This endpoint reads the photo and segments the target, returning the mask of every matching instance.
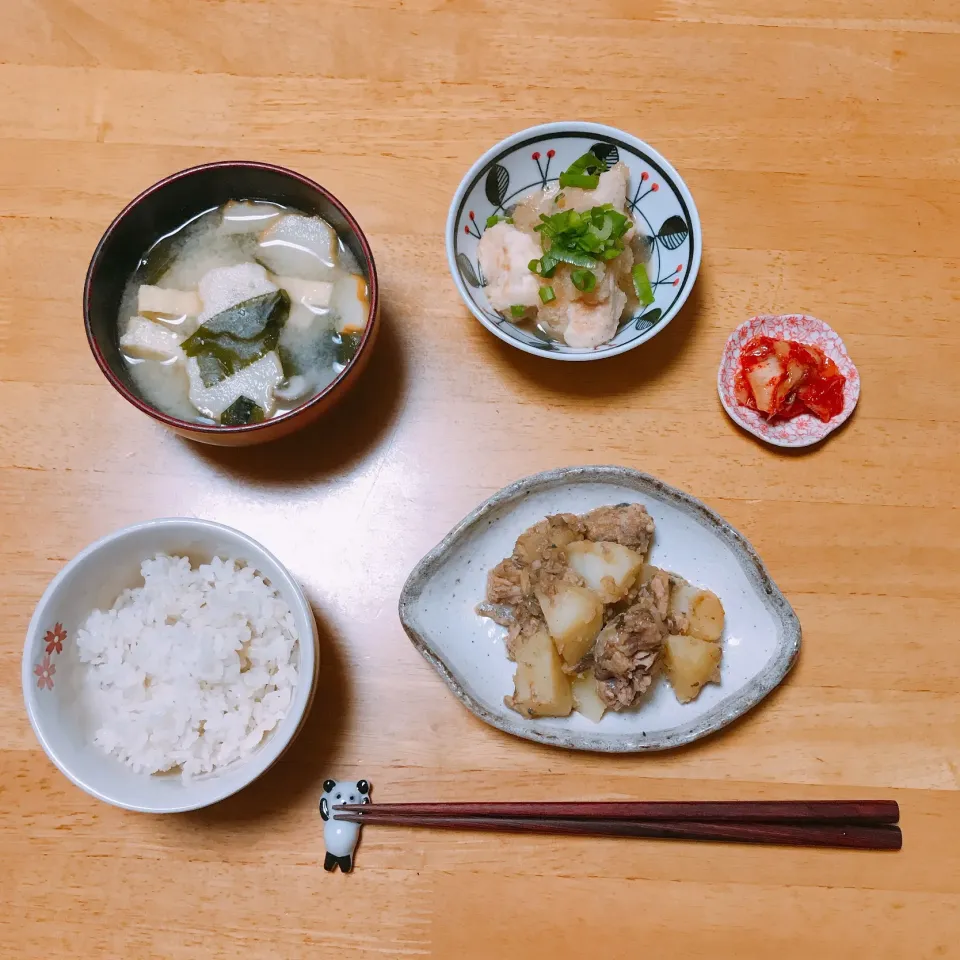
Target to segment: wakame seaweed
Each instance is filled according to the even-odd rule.
[[[204,386],[209,388],[226,378],[228,374],[224,366],[218,358],[211,353],[200,353],[196,358],[198,365],[199,373]]]
[[[244,425],[262,421],[264,417],[264,412],[261,407],[245,396],[241,396],[221,414],[220,422],[223,425]]]
[[[182,348],[187,355],[197,359],[201,379],[206,387],[210,387],[255,361],[277,347],[280,331],[289,310],[289,298],[283,290],[255,297],[226,309],[200,326],[196,332],[184,341]]]
[[[352,360],[358,350],[362,338],[362,334],[352,333],[343,333],[338,336],[336,355],[337,362],[344,366]]]
[[[182,345],[185,355],[197,358],[203,384],[209,387],[267,354],[277,346],[280,331],[289,311],[290,301],[283,289],[252,298],[218,313],[199,327]]]

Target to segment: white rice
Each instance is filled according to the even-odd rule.
[[[77,646],[83,677],[78,687],[82,711],[96,719],[95,743],[139,772],[158,773],[180,768],[184,780],[248,757],[288,713],[298,678],[298,633],[290,607],[252,568],[218,558],[193,570],[187,558],[160,555],[141,564],[144,586],[123,592],[109,611],[94,610],[77,633]]]

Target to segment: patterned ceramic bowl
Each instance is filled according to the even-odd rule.
[[[184,518],[155,520],[122,529],[88,546],[58,573],[39,602],[29,626],[22,661],[22,686],[29,720],[42,747],[64,775],[89,794],[118,807],[150,813],[169,813],[202,808],[233,794],[257,778],[279,758],[299,732],[313,699],[319,663],[316,626],[311,607],[297,583],[271,553],[241,532],[206,520]],[[144,585],[140,573],[140,562],[159,553],[188,556],[193,564],[208,562],[215,556],[236,558],[255,568],[279,592],[292,611],[299,635],[299,679],[288,714],[247,759],[185,782],[177,775],[152,776],[138,773],[94,745],[91,721],[80,713],[74,694],[81,669],[76,650],[76,632],[93,608],[109,609],[123,589]]]
[[[655,150],[635,137],[606,125],[583,122],[558,122],[532,127],[509,137],[486,152],[467,173],[454,195],[447,219],[446,246],[450,270],[462,298],[479,321],[498,338],[523,351],[548,358],[574,361],[598,359],[623,353],[654,337],[672,320],[690,295],[701,263],[702,239],[699,215],[689,190],[675,169]],[[589,149],[611,164],[622,160],[630,170],[628,213],[654,241],[650,269],[655,302],[622,321],[613,340],[593,349],[576,349],[549,340],[534,330],[518,326],[492,309],[483,290],[485,282],[477,260],[477,246],[489,215],[508,212],[523,197],[556,181],[562,171]]]
[[[766,442],[780,447],[804,447],[820,442],[850,417],[860,397],[860,376],[839,335],[825,322],[809,315],[759,315],[745,322],[732,333],[725,346],[718,374],[718,390],[721,402],[728,415],[741,427]],[[735,396],[734,380],[743,346],[756,336],[762,335],[814,345],[835,362],[845,379],[843,412],[826,423],[809,414],[803,414],[791,420],[770,423],[761,414],[738,403]]]

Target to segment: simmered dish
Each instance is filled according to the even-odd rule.
[[[367,321],[369,308],[367,284],[354,257],[327,221],[264,201],[234,201],[200,215],[157,242],[145,255],[128,282],[119,313],[120,348],[142,397],[165,413],[188,421],[233,425],[253,423],[291,410],[327,386],[355,355]]]
[[[485,292],[491,307],[515,322],[534,324],[545,337],[576,348],[594,348],[612,339],[622,318],[655,300],[646,267],[652,251],[651,239],[640,233],[626,214],[629,169],[621,162],[609,169],[604,160],[588,152],[559,177],[559,181],[525,198],[506,217],[490,216],[478,246],[478,260],[486,282]]]
[[[834,362],[815,346],[794,341],[779,340],[766,336],[757,336],[746,343],[741,352],[739,367],[735,375],[734,387],[738,403],[761,413],[769,420],[786,420],[809,412],[824,423],[843,412],[845,379]]]
[[[603,506],[584,515],[560,514],[545,518],[518,537],[513,553],[488,574],[487,598],[477,611],[508,628],[507,655],[517,663],[514,694],[505,698],[506,705],[526,717],[565,716],[576,710],[597,723],[607,710],[622,711],[640,706],[662,669],[680,703],[694,700],[708,682],[719,682],[725,614],[717,595],[691,584],[679,576],[645,563],[654,534],[654,521],[641,504]]]

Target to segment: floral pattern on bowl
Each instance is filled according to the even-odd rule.
[[[34,674],[37,678],[37,687],[41,690],[54,690],[54,676],[56,672],[56,665],[50,657],[63,653],[63,645],[67,638],[67,632],[63,627],[61,623],[57,622],[52,629],[46,632],[42,642],[44,646],[45,655],[34,666]]]
[[[622,353],[652,338],[672,320],[690,294],[699,269],[702,245],[699,215],[689,190],[672,166],[646,143],[619,130],[601,124],[565,122],[532,127],[506,139],[482,156],[464,178],[454,197],[447,220],[446,242],[449,267],[462,298],[479,321],[500,339],[528,353],[564,360],[588,360]],[[563,170],[589,150],[611,165],[623,160],[631,172],[627,212],[653,241],[653,252],[648,265],[655,302],[623,320],[612,341],[592,349],[573,348],[546,338],[534,328],[521,327],[492,309],[484,292],[485,281],[477,260],[477,246],[491,214],[505,215],[528,194],[556,182]]]
[[[804,447],[821,442],[851,416],[860,396],[860,376],[839,335],[826,323],[812,316],[801,314],[783,315],[758,315],[740,325],[727,339],[718,374],[718,390],[721,402],[728,415],[741,427],[766,442],[780,447]],[[760,413],[739,404],[735,398],[734,382],[743,346],[757,335],[795,341],[815,346],[836,363],[845,378],[843,411],[825,424],[812,414],[803,414],[791,420],[770,422]]]

